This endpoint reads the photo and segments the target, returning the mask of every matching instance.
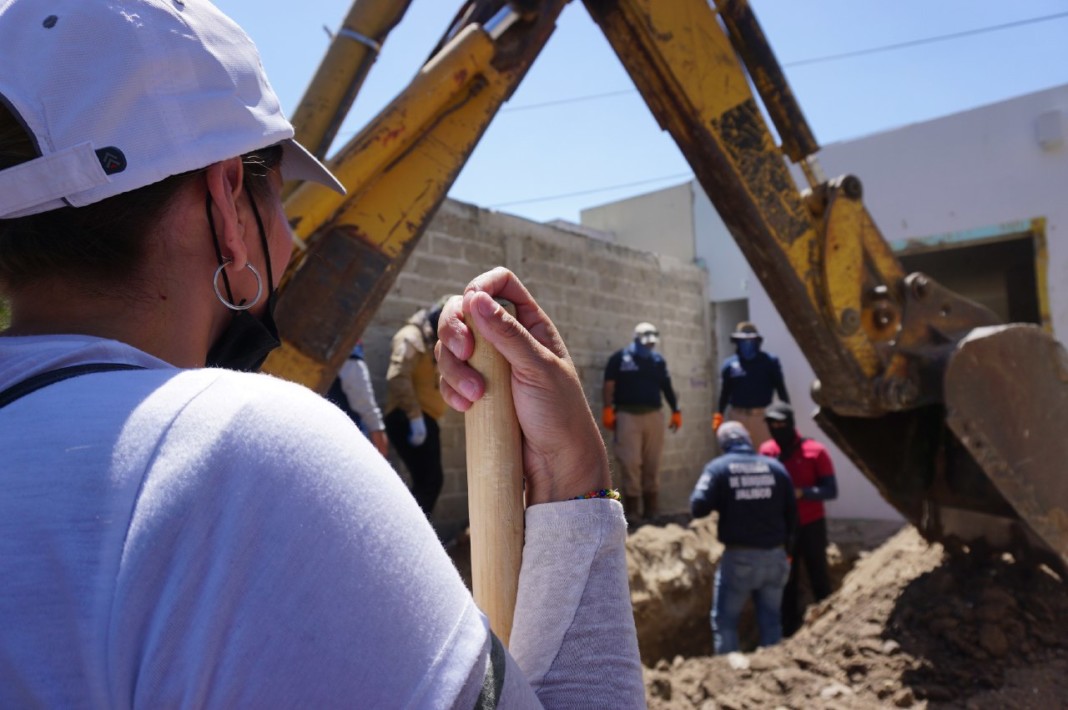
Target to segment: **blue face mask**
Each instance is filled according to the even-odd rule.
[[[752,360],[759,351],[759,342],[755,339],[746,339],[737,341],[737,351],[740,358],[744,360]]]

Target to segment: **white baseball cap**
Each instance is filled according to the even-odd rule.
[[[243,30],[206,0],[0,0],[0,100],[14,113],[35,140],[41,157],[0,171],[0,218],[21,217],[67,206],[83,206],[224,160],[277,144],[283,147],[282,172],[284,179],[315,181],[344,194],[342,184],[313,156],[293,139],[294,132],[265,76],[257,49]]]

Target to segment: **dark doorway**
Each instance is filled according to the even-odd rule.
[[[928,246],[906,249],[897,254],[906,272],[920,271],[929,275],[946,287],[987,307],[1007,322],[1023,322],[1043,324],[1036,264],[1035,240],[1031,232],[1023,235],[986,242]]]

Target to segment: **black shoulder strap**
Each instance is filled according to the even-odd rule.
[[[505,652],[501,642],[493,632],[490,632],[491,646],[482,688],[474,706],[474,710],[496,710],[499,706],[503,689],[506,664]]]
[[[75,377],[96,372],[146,369],[142,366],[120,363],[90,363],[66,367],[44,372],[23,380],[0,392],[0,409],[25,396],[52,384]]]

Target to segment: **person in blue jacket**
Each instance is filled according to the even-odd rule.
[[[756,448],[769,439],[770,433],[764,419],[765,409],[777,394],[779,401],[789,403],[789,398],[785,385],[781,364],[776,356],[761,350],[763,339],[753,322],[744,321],[739,323],[731,336],[737,352],[723,363],[720,373],[720,394],[716,411],[713,416],[712,427],[715,432],[725,419],[741,422],[749,433]]]
[[[717,536],[725,548],[716,572],[711,622],[715,654],[739,651],[738,621],[747,599],[753,598],[762,646],[774,645],[782,639],[781,602],[791,570],[787,550],[791,549],[798,522],[796,498],[789,474],[779,460],[755,454],[749,434],[742,423],[731,421],[721,425],[717,432],[718,442],[724,453],[708,463],[701,475],[690,498],[692,516],[699,518],[718,511]]]

